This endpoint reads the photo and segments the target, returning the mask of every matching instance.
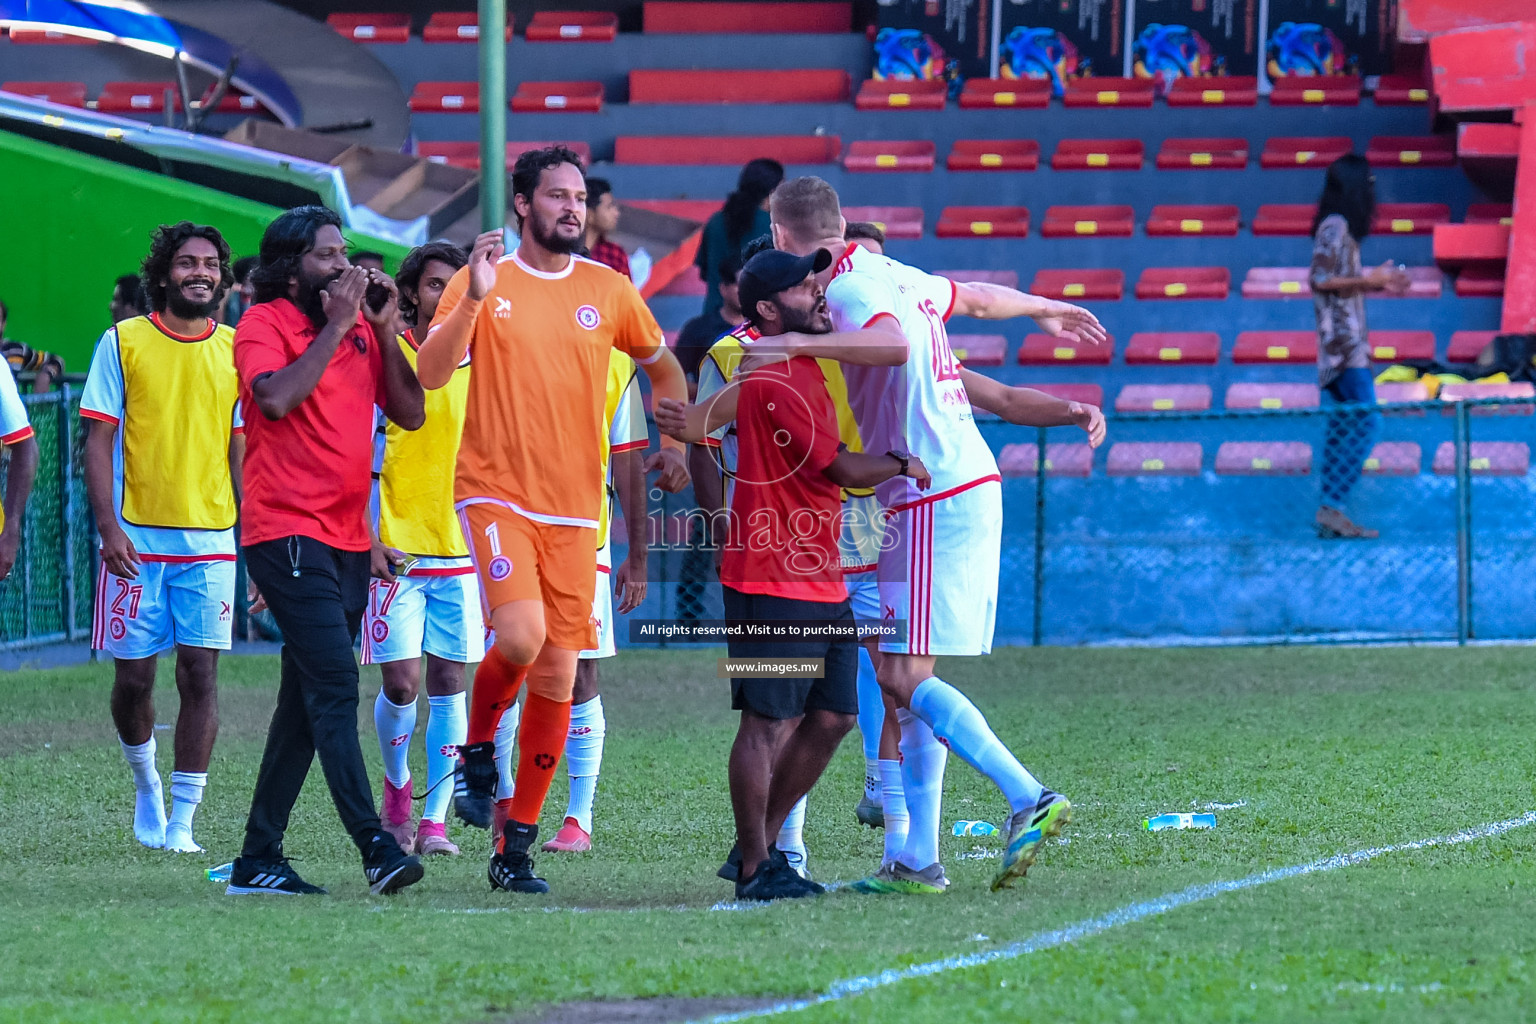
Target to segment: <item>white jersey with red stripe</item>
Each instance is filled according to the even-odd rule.
[[[903,366],[877,367],[843,365],[849,403],[857,421],[865,450],[876,454],[898,449],[920,458],[934,479],[929,491],[920,491],[912,479],[900,476],[879,486],[876,491],[886,508],[898,510],[920,500],[934,500],[958,493],[985,481],[1000,479],[995,458],[976,425],[966,390],[960,376],[960,363],[949,346],[945,324],[955,305],[956,287],[950,281],[871,252],[854,243],[839,257],[825,294],[836,331],[857,331],[886,316],[895,320],[909,343],[909,357]]]

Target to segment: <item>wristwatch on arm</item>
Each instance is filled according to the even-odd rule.
[[[896,459],[900,467],[898,476],[905,477],[909,475],[909,462],[910,458],[909,454],[893,450],[886,453],[890,457]]]

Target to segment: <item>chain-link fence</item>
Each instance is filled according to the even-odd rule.
[[[1178,411],[1178,400],[1153,403],[1151,412],[1111,415],[1107,444],[1091,452],[1079,432],[1014,427],[994,420],[981,425],[1002,469],[1005,514],[996,638],[998,644],[1206,643],[1504,639],[1536,637],[1536,482],[1530,472],[1530,452],[1536,445],[1536,400],[1528,398],[1290,408],[1261,396],[1253,410]],[[683,542],[688,501],[671,495],[660,505],[669,528],[650,554],[654,596],[636,616],[674,618],[701,607],[712,618],[720,606],[714,571],[682,573],[698,559]]]

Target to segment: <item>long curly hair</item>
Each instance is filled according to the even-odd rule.
[[[730,248],[740,248],[762,204],[784,179],[785,172],[782,163],[768,158],[758,158],[748,162],[740,172],[737,189],[728,196],[722,208],[722,215]]]
[[[230,248],[217,228],[185,221],[170,225],[162,225],[156,228],[152,235],[150,248],[141,265],[140,279],[153,311],[163,313],[167,307],[168,281],[174,258],[182,246],[192,238],[204,238],[216,248],[220,262],[220,278],[214,302],[221,303],[235,282]]]
[[[331,225],[341,229],[343,225],[340,216],[324,206],[308,205],[291,209],[278,216],[264,231],[259,250],[260,263],[251,273],[250,278],[254,293],[254,303],[261,303],[288,297],[290,279],[299,277],[302,257],[313,248],[316,235],[322,226]]]
[[[412,326],[417,325],[418,308],[416,303],[408,298],[407,291],[415,292],[419,289],[420,280],[428,262],[436,260],[457,270],[467,265],[468,255],[461,247],[445,242],[433,242],[416,247],[403,260],[395,279],[399,293],[398,306],[401,317]]]

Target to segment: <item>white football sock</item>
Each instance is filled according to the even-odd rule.
[[[898,716],[902,729],[900,748],[902,756],[901,773],[909,823],[906,843],[898,859],[908,867],[921,870],[937,862],[943,782],[948,752],[925,722],[906,709],[899,709]]]
[[[860,730],[866,764],[865,797],[877,805],[881,803],[881,785],[879,771],[879,747],[885,712],[883,695],[877,681],[872,661],[866,648],[859,645],[859,666],[857,676],[858,726]]]
[[[1014,813],[1035,807],[1044,789],[998,738],[977,708],[959,691],[937,677],[929,677],[917,686],[911,698],[911,709],[961,758],[992,781],[1002,792]]]
[[[152,734],[145,743],[135,746],[128,745],[119,737],[120,746],[133,774],[136,792],[134,831],[136,840],[146,847],[158,849],[164,846],[167,820],[165,813],[162,784],[155,764],[156,740]]]
[[[513,754],[521,710],[519,701],[504,711],[494,734],[494,755],[498,773],[497,800],[511,799],[514,791],[515,761]]]
[[[807,854],[803,838],[803,828],[808,796],[802,796],[791,809],[778,833],[775,844],[780,851],[789,854],[798,854],[802,865]]]
[[[207,772],[196,773],[173,771],[171,775],[172,809],[166,831],[165,847],[171,851],[196,853],[205,851],[192,838],[192,822],[198,806],[202,801],[207,782]]]
[[[909,828],[909,820],[901,772],[901,762],[897,760],[879,760],[878,771],[883,791],[883,806],[885,819],[883,865],[894,861],[905,847]]]
[[[445,822],[453,791],[452,777],[457,761],[459,746],[465,743],[467,732],[467,694],[462,693],[428,697],[429,717],[424,736],[427,750],[427,790],[421,818],[441,824]]]
[[[575,819],[580,827],[590,835],[592,828],[593,803],[602,760],[606,731],[606,723],[601,695],[572,707],[565,750],[569,787],[569,794],[566,817]]]
[[[392,703],[381,690],[375,701],[374,715],[376,730],[383,760],[385,778],[397,789],[403,788],[411,779],[408,761],[410,743],[417,720],[417,708],[415,700],[403,706]]]

